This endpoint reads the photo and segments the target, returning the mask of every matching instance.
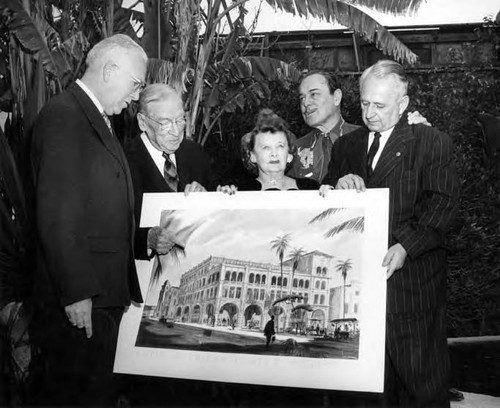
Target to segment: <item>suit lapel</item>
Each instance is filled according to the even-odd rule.
[[[367,179],[367,170],[366,166],[367,160],[367,149],[369,132],[367,128],[362,128],[352,133],[342,137],[340,141],[345,141],[345,147],[343,150],[347,156],[347,168],[343,170],[341,175],[344,175],[348,173],[353,173],[358,175],[365,180]],[[344,161],[342,157],[340,161]]]
[[[105,122],[98,109],[81,87],[76,84],[73,84],[68,87],[68,91],[72,93],[82,108],[90,123],[102,143],[114,158],[123,166],[123,161],[118,149],[119,147],[119,143],[110,131]]]
[[[414,139],[414,138],[411,126],[407,123],[407,116],[405,113],[396,125],[391,134],[383,150],[372,175],[369,181],[369,187],[375,187],[400,163],[407,153],[408,143]]]
[[[188,169],[185,165],[189,163],[189,159],[184,157],[185,155],[185,141],[182,141],[177,151],[175,152],[176,166],[179,179],[178,190],[182,191],[187,183],[186,181],[189,176],[187,175]]]
[[[138,165],[144,168],[144,174],[149,175],[150,179],[149,181],[153,187],[155,186],[154,190],[158,190],[166,192],[170,192],[172,191],[165,180],[163,176],[160,172],[153,159],[149,153],[145,145],[140,136],[138,136],[137,141]]]
[[[125,176],[127,183],[129,205],[133,215],[134,199],[131,176],[127,161],[122,149],[116,137],[111,132],[98,109],[81,87],[76,84],[73,84],[68,87],[68,91],[72,93],[82,108],[90,123],[94,129],[99,139],[110,154],[119,164]]]

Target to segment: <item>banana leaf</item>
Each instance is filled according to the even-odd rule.
[[[400,15],[409,15],[415,13],[423,0],[355,0],[351,1],[331,0],[266,0],[273,8],[304,17],[312,16],[328,22],[341,24],[352,29],[366,40],[374,44],[387,55],[391,55],[397,60],[414,64],[417,60],[417,56],[412,51],[374,19],[364,12],[353,6],[364,6],[384,13]]]
[[[20,0],[3,0],[0,4],[0,13],[7,17],[7,26],[10,31],[20,43],[23,48],[26,52],[34,54],[35,58],[41,62],[45,70],[56,77],[58,76],[57,67],[46,42],[47,38],[53,36],[55,32],[46,22],[42,26],[45,32],[42,32],[40,27],[28,13]]]

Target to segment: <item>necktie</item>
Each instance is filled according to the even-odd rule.
[[[177,192],[178,184],[178,176],[176,168],[174,164],[167,153],[163,152],[163,154],[162,154],[165,159],[164,170],[164,176],[165,180],[169,186],[172,190],[172,191]]]
[[[324,134],[320,134],[318,138],[321,138],[321,146],[322,154],[320,155],[320,159],[313,159],[313,161],[318,160],[314,165],[316,169],[315,168],[315,173],[319,171],[319,174],[317,174],[318,179],[322,180],[328,171],[328,167],[331,157],[332,150],[333,144],[330,137],[328,133]]]
[[[322,150],[324,154],[324,156],[330,158],[331,154],[331,151],[333,144],[328,134],[322,134],[318,137],[321,137],[322,143]]]
[[[369,149],[367,157],[367,173],[369,178],[372,175],[373,171],[373,161],[376,154],[379,148],[381,135],[379,132],[375,132],[374,137],[374,139]]]
[[[111,134],[113,134],[113,133],[110,120],[106,113],[102,112],[101,114],[107,126],[110,131]]]

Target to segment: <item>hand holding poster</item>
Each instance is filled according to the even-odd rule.
[[[376,189],[361,193],[350,191],[330,191],[326,199],[311,191],[263,192],[239,192],[232,197],[221,193],[163,194],[148,194],[144,196],[141,227],[164,225],[178,238],[174,251],[152,261],[137,261],[145,303],[131,306],[122,320],[115,364],[115,372],[205,380],[328,389],[381,392],[383,388],[386,280],[386,271],[381,265],[387,248],[388,212],[388,189]]]

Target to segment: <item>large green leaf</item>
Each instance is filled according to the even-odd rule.
[[[78,74],[78,69],[83,63],[86,55],[86,51],[89,49],[90,45],[88,41],[82,32],[78,32],[56,47],[51,53],[57,68],[59,76],[61,79],[68,75],[75,76]]]
[[[42,63],[45,70],[57,77],[58,74],[56,66],[46,42],[46,35],[40,31],[40,28],[24,8],[20,0],[3,0],[0,4],[0,13],[7,17],[7,26],[10,31],[20,43],[25,51],[31,53]],[[47,24],[44,24],[44,31],[48,30]],[[55,31],[50,31],[52,36]]]
[[[113,33],[116,34],[120,33],[125,34],[132,38],[137,42],[140,41],[137,35],[135,30],[130,21],[132,17],[138,15],[131,10],[126,8],[121,7],[119,8],[115,8],[113,18],[114,18],[113,27]]]
[[[203,145],[206,141],[213,127],[224,112],[232,113],[243,109],[248,106],[257,106],[264,100],[270,97],[271,93],[268,84],[273,81],[279,81],[285,88],[291,83],[297,82],[300,77],[300,71],[292,65],[274,58],[249,56],[236,58],[228,65],[220,63],[207,66],[206,79],[209,84],[203,94],[203,123],[206,128],[202,136],[199,136],[199,142]],[[212,110],[218,111],[215,116],[211,117]],[[217,105],[221,108],[216,109]]]
[[[339,23],[350,28],[367,40],[373,43],[386,54],[391,55],[397,60],[414,64],[417,60],[417,56],[399,40],[374,19],[354,6],[365,6],[385,13],[396,14],[413,14],[417,9],[423,0],[354,0],[350,1],[330,0],[266,0],[266,2],[276,9],[304,17],[312,16],[328,22]]]
[[[249,56],[235,59],[231,65],[231,74],[238,80],[246,78],[252,78],[257,81],[267,80],[268,81],[279,81],[286,83],[297,82],[299,79],[301,74],[299,70],[292,65],[277,59],[265,57]]]

